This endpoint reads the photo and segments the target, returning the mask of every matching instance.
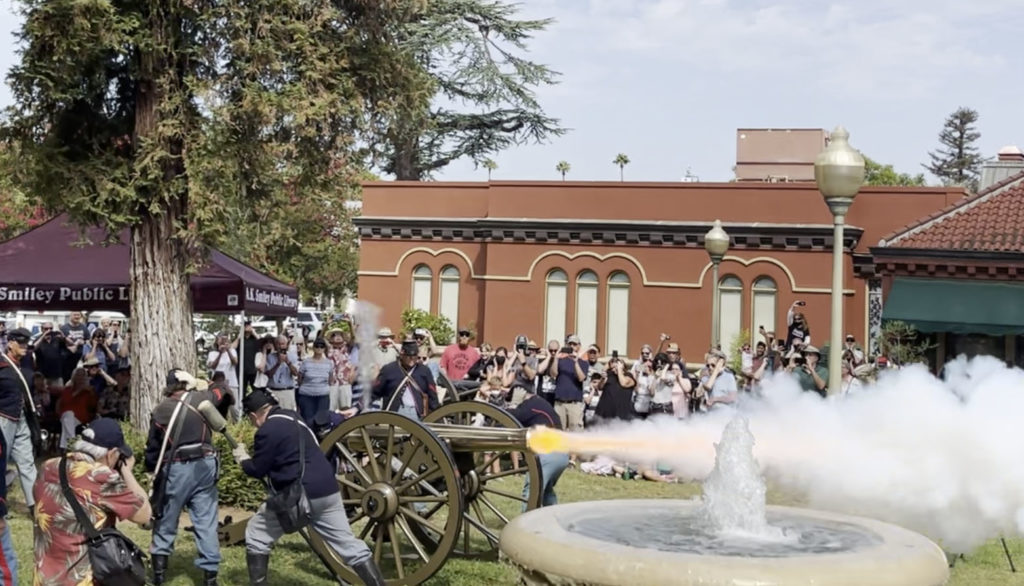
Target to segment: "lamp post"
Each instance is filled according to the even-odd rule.
[[[728,251],[730,239],[722,227],[721,221],[716,219],[712,228],[705,236],[704,245],[712,263],[713,294],[712,313],[712,347],[718,348],[720,341],[720,306],[719,283],[719,265]]]
[[[865,162],[861,154],[850,146],[848,130],[839,125],[832,133],[828,145],[816,158],[814,167],[816,184],[834,218],[833,267],[831,294],[831,310],[828,395],[839,393],[841,386],[842,327],[843,263],[843,241],[845,216],[865,180]]]

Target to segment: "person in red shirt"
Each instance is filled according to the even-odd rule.
[[[480,359],[480,351],[469,344],[472,338],[471,332],[465,328],[458,330],[457,342],[448,346],[442,354],[439,365],[441,373],[450,381],[454,383],[465,379],[470,369]]]

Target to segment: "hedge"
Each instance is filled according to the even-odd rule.
[[[215,434],[214,444],[220,454],[220,471],[218,483],[220,505],[255,511],[265,498],[266,491],[261,481],[247,476],[233,459],[230,448],[223,434]],[[151,479],[144,469],[144,458],[145,438],[127,423],[122,425],[126,441],[136,454],[134,473],[141,485],[148,490],[150,486]],[[229,432],[235,440],[246,445],[251,450],[255,428],[246,421],[229,425]]]

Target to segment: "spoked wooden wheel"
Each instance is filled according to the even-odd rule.
[[[455,554],[462,557],[485,558],[497,556],[499,534],[509,520],[521,513],[524,507],[528,510],[539,507],[542,496],[541,471],[537,457],[527,450],[510,447],[509,449],[468,452],[456,452],[454,456],[462,477],[462,492],[465,502],[465,509],[459,538],[455,546]],[[521,428],[519,422],[507,412],[490,404],[478,401],[463,401],[442,406],[424,418],[426,423],[441,423],[475,427]],[[523,496],[524,482],[527,478],[530,482],[529,491]]]
[[[370,412],[349,419],[329,434],[320,445],[324,453],[338,464],[338,480],[353,532],[361,539],[366,540],[389,586],[417,585],[425,581],[440,569],[454,548],[464,510],[458,471],[447,445],[425,426],[409,418],[390,412]],[[313,534],[314,548],[325,557],[344,581],[358,584],[358,578],[326,544]]]

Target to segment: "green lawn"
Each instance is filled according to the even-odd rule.
[[[625,481],[614,478],[588,477],[574,471],[567,471],[558,485],[558,492],[563,502],[623,498],[689,498],[699,494],[700,486],[692,484],[658,484],[642,481]],[[956,564],[949,584],[959,586],[989,585],[1010,586],[1015,585],[1024,586],[1024,574],[1011,574],[999,540],[994,540]],[[328,578],[323,568],[298,537],[288,537],[280,543],[271,559],[271,584],[302,584],[306,586],[326,586],[338,583]],[[499,563],[451,559],[428,584],[449,586],[516,585],[515,574],[507,567]],[[20,585],[28,585],[32,582],[31,525],[25,516],[19,488],[11,487],[11,500],[15,513],[10,521],[21,567]],[[171,574],[176,577],[169,583],[175,586],[188,586],[199,580],[201,574],[191,565],[195,550],[191,534],[183,532],[178,550],[172,560]],[[243,546],[223,549],[222,585],[245,585],[247,581]],[[1011,552],[1024,573],[1024,540],[1009,540]],[[141,545],[149,545],[149,535],[129,524],[122,524],[122,528]],[[770,502],[781,504],[794,504],[793,500],[776,493],[769,493]]]

